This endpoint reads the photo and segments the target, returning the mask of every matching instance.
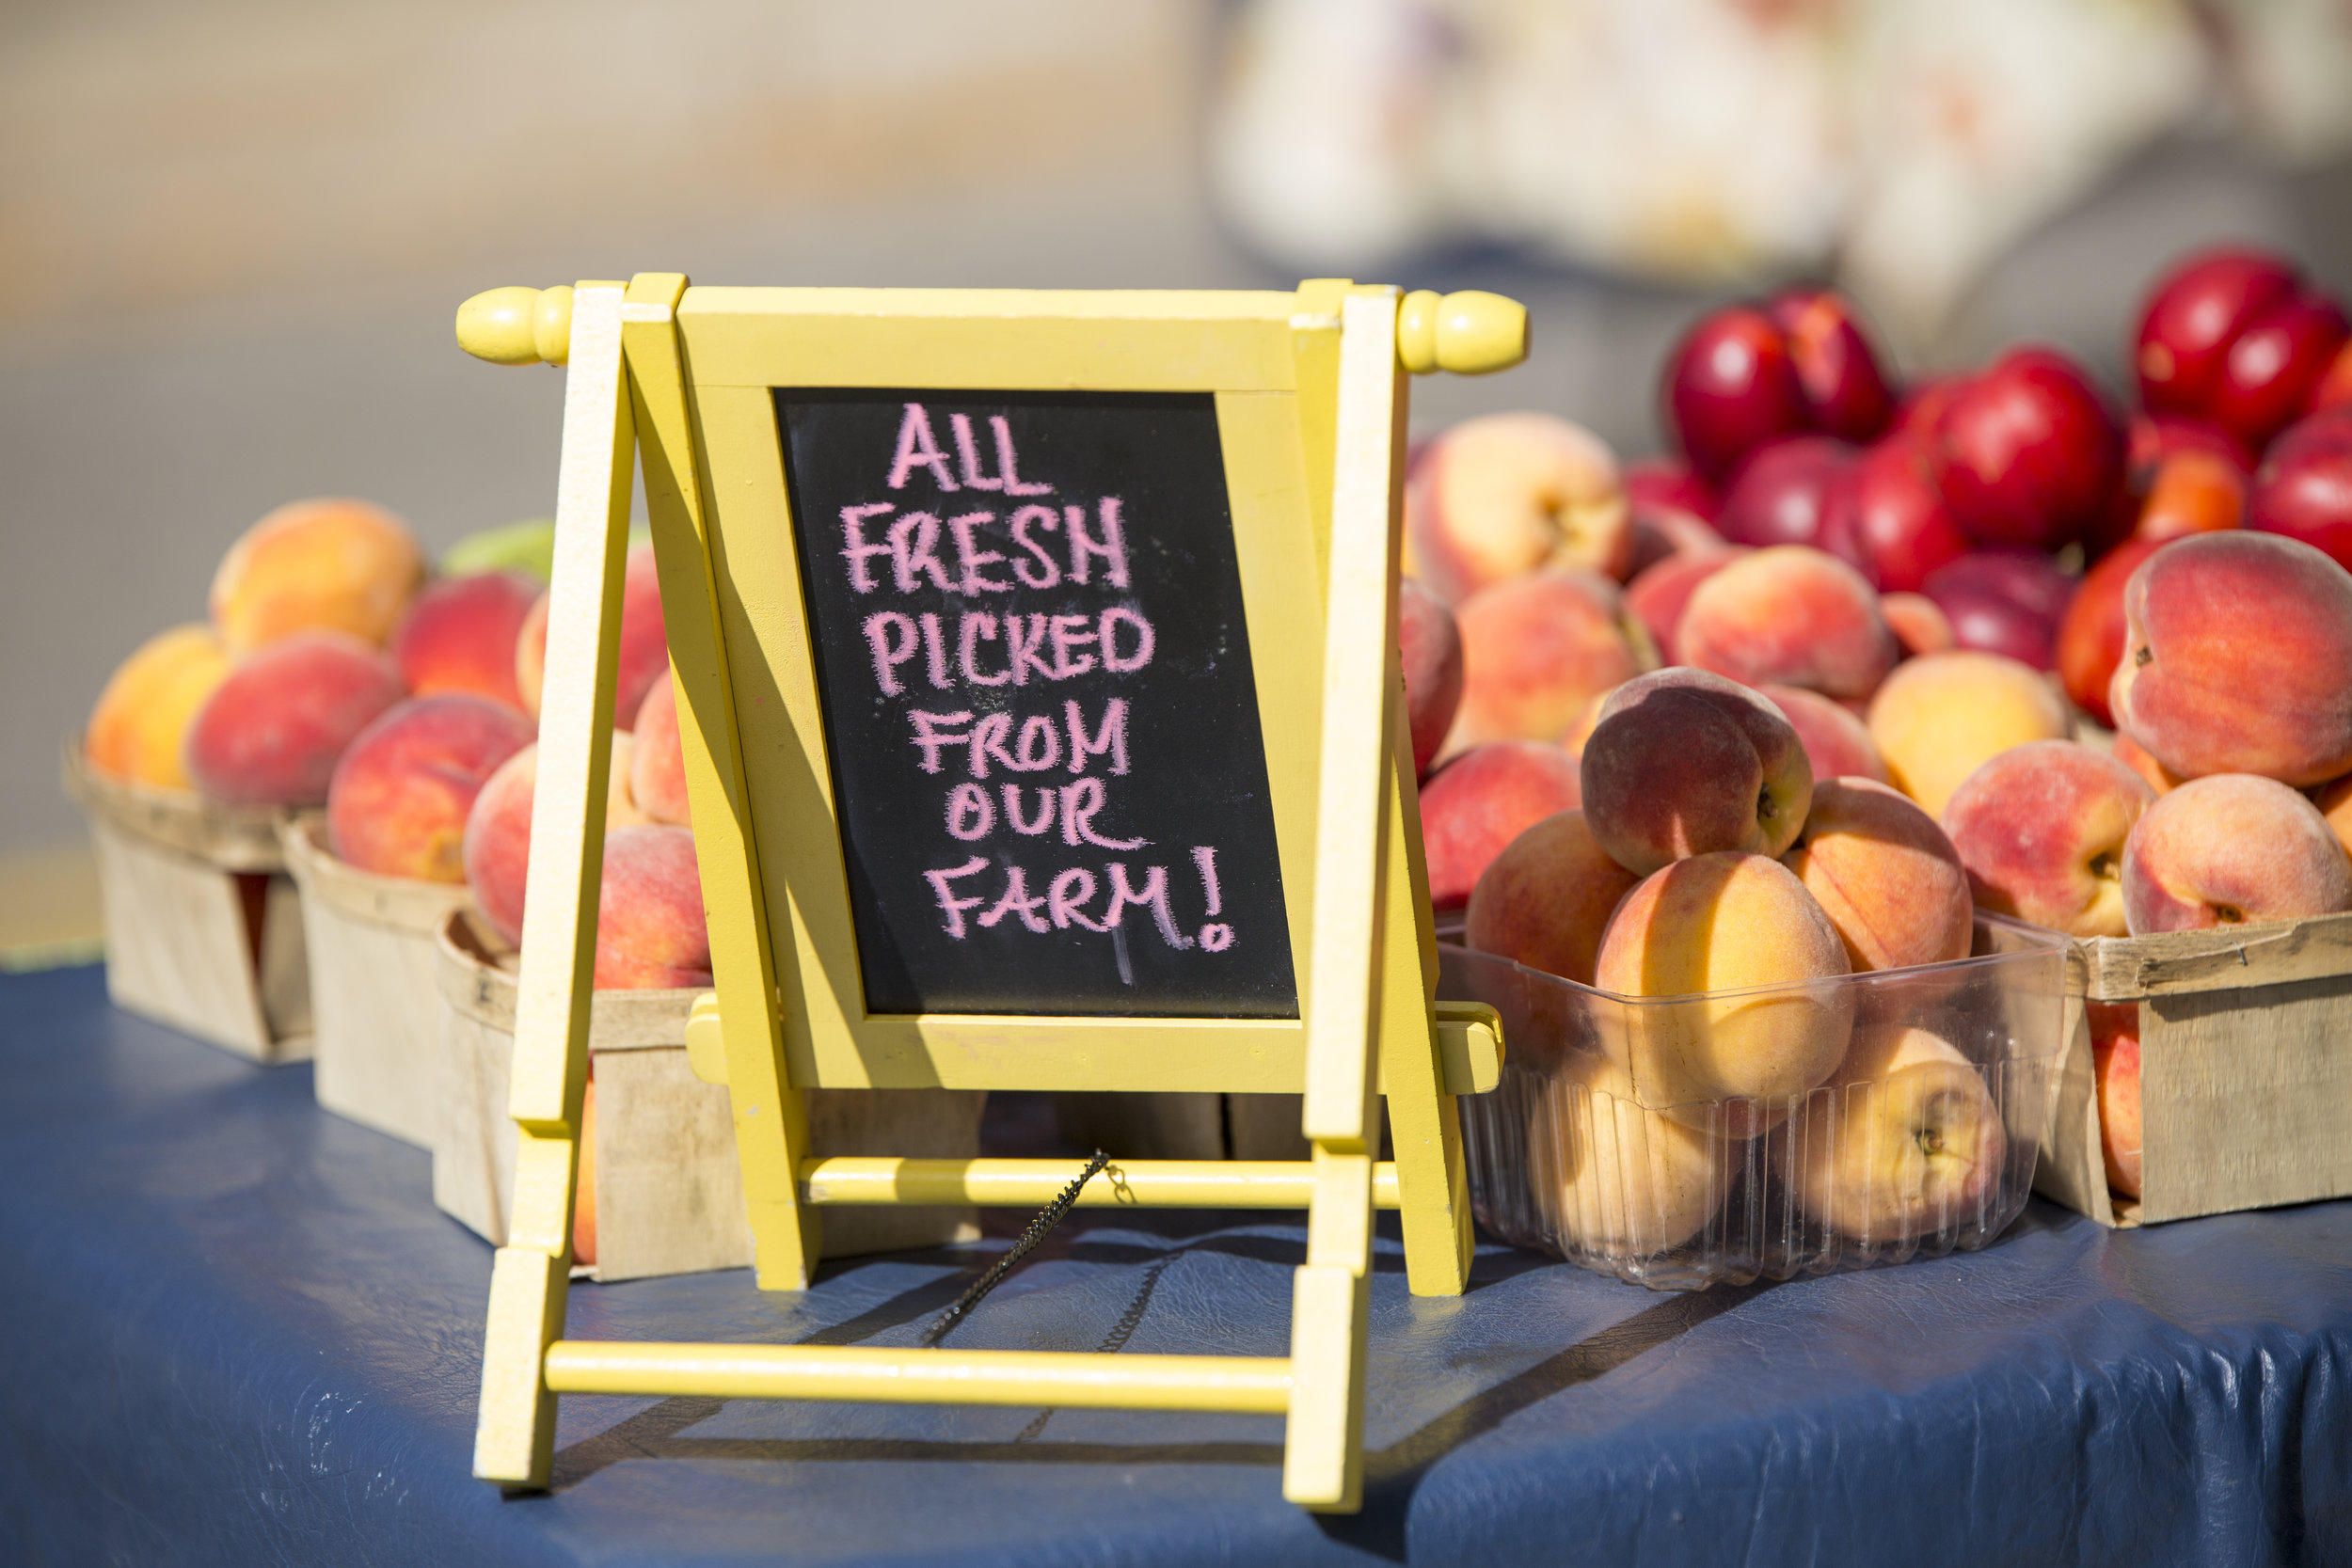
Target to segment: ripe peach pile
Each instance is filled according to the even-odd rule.
[[[2133,345],[2139,406],[2121,417],[2086,372],[2053,349],[2016,347],[1976,373],[1926,378],[1898,391],[1846,302],[1818,292],[1715,311],[1688,332],[1664,366],[1661,404],[1678,453],[1620,470],[1603,444],[1568,422],[1531,413],[1467,421],[1426,443],[1408,475],[1406,672],[1433,895],[1441,909],[1468,907],[1470,944],[1629,997],[1754,987],[1964,954],[1970,903],[2080,937],[2130,935],[2352,911],[2352,351],[2343,309],[2281,260],[2233,249],[2190,258],[2158,283]],[[1791,1092],[1853,1078],[1868,1062],[1947,1060],[1950,1047],[1915,1029],[1882,1039],[1776,1037],[1770,1052],[1719,1039],[1702,1071],[1693,1053],[1616,1065],[1640,1103]],[[2112,1184],[2137,1192],[2136,1008],[2094,1019]]]
[[[478,568],[430,578],[411,531],[393,515],[358,500],[310,500],[285,506],[260,520],[229,550],[212,584],[209,624],[176,627],[151,640],[120,666],[102,692],[84,736],[89,767],[109,778],[231,804],[325,809],[328,844],[342,861],[370,874],[469,884],[490,925],[518,942],[548,601],[541,574],[501,563],[545,562],[546,525],[495,531],[456,546],[449,560]],[[684,794],[683,767],[652,549],[640,545],[628,556],[596,984],[604,988],[708,985],[708,950]]]

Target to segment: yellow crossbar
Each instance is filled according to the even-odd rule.
[[[550,1393],[821,1400],[1287,1414],[1292,1386],[1288,1358],[954,1351],[866,1347],[557,1341],[546,1352],[545,1380]]]
[[[936,1205],[1041,1206],[1050,1202],[1086,1168],[1083,1161],[1039,1159],[925,1159],[884,1157],[839,1157],[803,1161],[800,1169],[803,1201],[819,1205]],[[1303,1210],[1311,1206],[1314,1168],[1311,1162],[1124,1161],[1113,1164],[1079,1191],[1077,1206]],[[1373,1166],[1375,1208],[1395,1211],[1400,1205],[1396,1165],[1383,1161]]]

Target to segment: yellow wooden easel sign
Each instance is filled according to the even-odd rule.
[[[1472,1245],[1454,1096],[1493,1085],[1502,1041],[1490,1010],[1434,1003],[1435,954],[1400,695],[1393,615],[1407,371],[1503,369],[1525,355],[1526,312],[1508,299],[1311,281],[1294,293],[1057,293],[710,288],[651,273],[628,282],[491,291],[459,311],[460,344],[487,360],[568,364],[552,594],[510,1106],[520,1132],[512,1231],[493,1268],[475,1474],[512,1488],[547,1484],[558,1394],[691,1395],[1217,1410],[1286,1416],[1285,1497],[1317,1510],[1358,1506],[1373,1212],[1400,1209],[1412,1291],[1458,1293]],[[803,1289],[822,1246],[818,1208],[846,1203],[1041,1205],[1079,1172],[1071,1161],[809,1159],[801,1090],[864,1086],[1302,1093],[1310,1162],[1118,1164],[1081,1201],[1308,1210],[1288,1356],[1261,1358],[579,1341],[563,1338],[626,536],[635,458],[642,458],[673,663],[716,987],[689,1029],[695,1070],[729,1087],[761,1288]],[[1378,1162],[1383,1093],[1396,1157]]]

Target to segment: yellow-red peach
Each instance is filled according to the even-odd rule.
[[[403,694],[398,670],[380,649],[341,632],[311,630],[282,637],[247,656],[231,668],[198,710],[184,738],[187,773],[199,791],[215,800],[241,804],[308,805],[325,801],[335,766],[353,739]]]
[[[1580,804],[1578,766],[1558,747],[1541,742],[1510,741],[1476,747],[1442,766],[1422,788],[1419,801],[1432,904],[1439,911],[1465,907],[1481,874],[1514,838],[1539,820]]]
[[[1841,699],[1868,697],[1897,661],[1898,644],[1881,610],[1877,592],[1847,562],[1813,546],[1786,544],[1740,557],[1701,582],[1691,595],[1676,632],[1679,660],[1751,685],[1772,683],[1802,687]]]
[[[2006,1130],[1980,1070],[1942,1037],[1916,1026],[1859,1031],[1846,1060],[1827,1085],[1811,1096],[1776,1144],[1779,1166],[1799,1207],[1810,1219],[1864,1243],[1903,1241],[1947,1226],[1969,1225],[1983,1218],[1997,1191],[2009,1150]]]
[[[1527,967],[1591,985],[1602,933],[1617,903],[1639,880],[1602,850],[1581,811],[1567,810],[1547,817],[1522,832],[1491,862],[1476,882],[1469,903],[1465,937],[1469,947],[1508,958]]]
[[[1759,689],[1782,712],[1798,736],[1810,761],[1816,782],[1850,776],[1865,778],[1883,784],[1889,782],[1885,764],[1861,718],[1844,705],[1804,689],[1769,684]]]
[[[1797,734],[1778,708],[1755,689],[1701,670],[1672,666],[1629,682],[1610,694],[1580,759],[1582,807],[1597,839],[1626,868],[1645,875],[1676,860],[1714,851],[1740,850],[1775,856],[1787,849],[1803,824],[1813,786],[1811,764]]]
[[[597,1261],[597,1239],[596,1134],[596,1085],[593,1080],[593,1056],[590,1081],[584,1085],[572,1229],[573,1262],[589,1267]]]
[[[2087,1004],[2092,1043],[2094,1077],[2102,1136],[2102,1153],[2108,1185],[2113,1195],[2137,1199],[2142,1191],[2142,1160],[2141,1069],[2139,1003]]]
[[[2185,536],[2154,552],[2135,571],[2124,590],[2125,650],[2112,679],[2108,701],[2118,724],[2169,769],[2187,779],[2220,773],[2256,773],[2297,786],[2321,784],[2352,768],[2352,574],[2308,544],[2267,533],[2236,531]]]
[[[518,571],[488,571],[432,581],[416,596],[394,633],[389,647],[412,695],[424,696],[444,692],[468,692],[499,701],[520,711],[523,705],[516,681],[516,647],[521,629],[542,590],[540,582]]]
[[[1626,1065],[1605,1054],[1577,1059],[1563,1075],[1568,1093],[1548,1097],[1534,1127],[1534,1168],[1528,1178],[1566,1246],[1613,1260],[1654,1256],[1688,1242],[1723,1207],[1732,1164],[1715,1137],[1643,1106]]]
[[[1632,1007],[1627,1044],[1631,1085],[1641,1101],[1678,1120],[1733,1137],[1751,1136],[1786,1117],[1789,1099],[1824,1082],[1845,1053],[1853,1017],[1851,989],[1818,984],[1851,973],[1842,939],[1825,912],[1794,875],[1771,857],[1723,851],[1677,861],[1645,879],[1622,899],[1605,932],[1596,965],[1596,987],[1626,997],[1673,999]]]
[[[711,958],[692,836],[686,829],[641,825],[610,832],[605,839],[595,963],[595,984],[597,989],[675,989],[711,986]]]
[[[1909,659],[1895,670],[1871,700],[1867,726],[1886,766],[1891,782],[1939,818],[1955,789],[1986,760],[2019,744],[2067,737],[2071,727],[2065,702],[2041,673],[2018,660],[1979,651],[1958,650]]]
[[[423,559],[405,523],[386,510],[358,499],[329,499],[292,502],[262,517],[234,543],[218,567],[210,590],[210,616],[229,648],[242,653],[304,629],[338,630],[373,644],[383,644],[422,578]]]
[[[2115,757],[2070,741],[2040,741],[2013,748],[1991,758],[1962,783],[1946,807],[1943,821],[1967,869],[1977,902],[1987,909],[2079,938],[2118,937],[2127,934],[2122,873],[2126,838],[2155,798],[2143,780]]]
[[[2217,774],[2188,781],[2149,805],[2123,846],[2122,894],[2128,927],[2132,935],[2332,914],[2352,910],[2352,861],[2317,808],[2305,796],[2271,779],[2250,774]]]
[[[628,550],[624,582],[615,689],[614,710],[616,727],[628,729],[653,681],[667,666],[667,645],[655,554],[651,545],[639,545]],[[517,693],[527,713],[537,718],[544,684],[548,595],[542,594],[526,615],[515,647]]]
[[[84,735],[85,756],[94,771],[109,777],[166,789],[190,789],[183,753],[185,735],[197,712],[230,671],[230,657],[211,626],[188,625],[168,629],[143,643],[110,676],[94,707]]]
[[[483,784],[505,760],[532,741],[531,725],[517,708],[469,693],[444,693],[403,702],[387,710],[357,736],[335,768],[327,794],[327,840],[334,854],[349,864],[375,874],[453,883],[465,881],[460,847],[469,814]]]
[[[1452,610],[1416,578],[1400,578],[1398,634],[1410,738],[1417,776],[1426,774],[1450,731],[1463,689],[1463,656],[1460,633]]]
[[[2110,751],[2111,756],[2130,768],[2147,784],[2153,794],[2162,795],[2176,787],[2184,781],[2167,768],[2128,735],[2118,733],[2114,737]]]
[[[2352,774],[2312,792],[2314,803],[2348,854],[2352,854]]]
[[[628,771],[630,797],[637,810],[653,822],[691,828],[691,809],[687,795],[674,675],[668,669],[650,687],[635,719],[632,735],[632,758]]]
[[[1483,588],[1537,569],[1578,566],[1621,578],[1631,562],[1634,542],[1628,504],[1615,460],[1605,443],[1579,425],[1549,414],[1523,412],[1482,416],[1453,426],[1429,441],[1412,470],[1406,495],[1406,568],[1446,601],[1457,604]]]
[[[1851,776],[1817,783],[1803,833],[1782,860],[1823,909],[1844,943],[1850,965],[1855,973],[1947,961],[1968,956],[1974,933],[1969,877],[1949,837],[1915,803],[1890,787]]]
[[[1652,667],[1657,662],[1646,634],[1626,610],[1617,585],[1590,571],[1559,568],[1495,584],[1460,604],[1457,614],[1463,644],[1464,689],[1447,750],[1454,752],[1471,745],[1504,739],[1553,740],[1565,733],[1585,701]]]

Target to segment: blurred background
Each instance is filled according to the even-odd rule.
[[[1971,361],[2021,336],[2065,344],[2119,389],[2140,294],[2168,261],[2226,236],[2279,246],[2341,290],[2352,277],[2352,0],[873,0],[852,7],[801,0],[414,0],[400,8],[348,0],[13,0],[0,19],[0,466],[7,499],[0,647],[8,673],[0,758],[0,948],[96,929],[81,823],[57,785],[58,752],[115,664],[159,627],[202,617],[209,576],[230,540],[278,502],[312,494],[364,496],[405,515],[429,547],[552,508],[562,374],[485,367],[453,346],[453,307],[480,288],[678,269],[713,283],[1273,288],[1325,275],[1514,293],[1534,310],[1534,356],[1506,376],[1417,383],[1416,430],[1493,407],[1540,407],[1587,423],[1629,457],[1658,449],[1654,382],[1665,348],[1707,304],[1808,277],[1851,289],[1904,372]]]

